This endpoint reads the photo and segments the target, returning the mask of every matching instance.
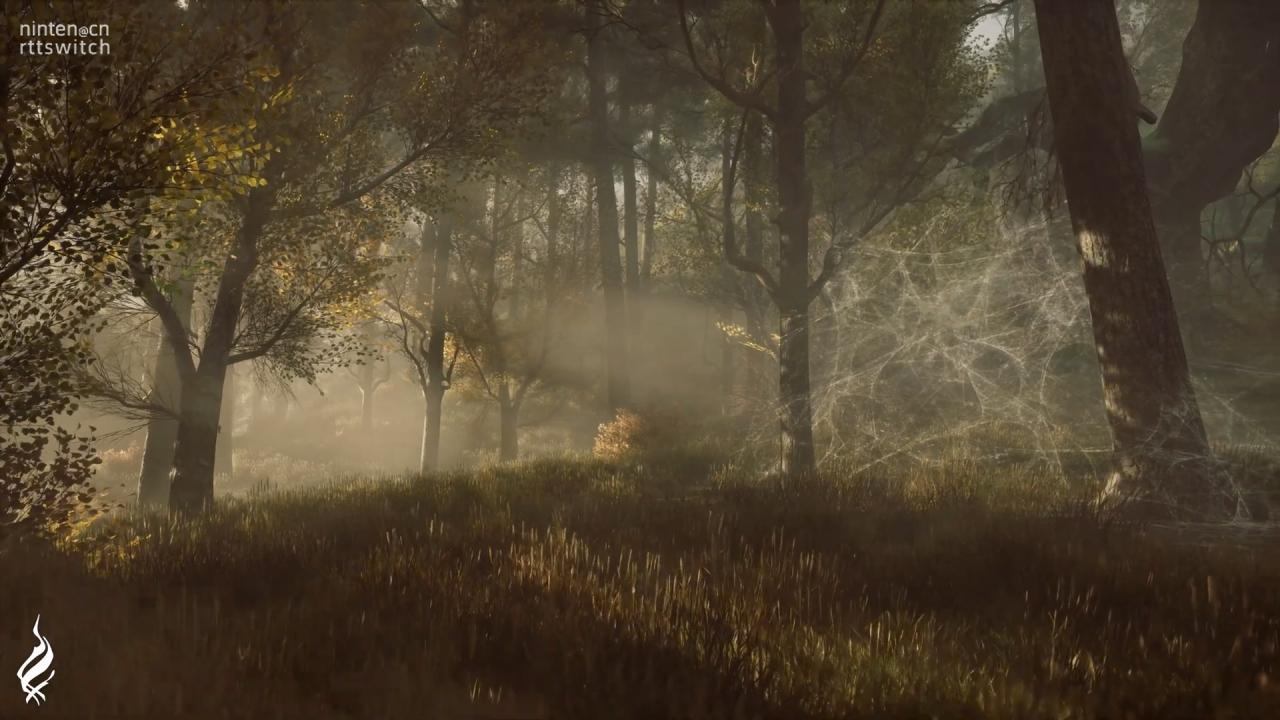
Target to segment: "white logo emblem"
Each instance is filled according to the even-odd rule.
[[[54,676],[55,672],[51,668],[54,656],[51,645],[39,632],[39,614],[33,627],[33,632],[38,642],[27,659],[19,669],[17,675],[21,684],[21,688],[26,694],[26,702],[29,703],[34,699],[38,705],[46,699],[42,691],[47,686]],[[48,675],[43,681],[36,685],[32,684],[48,670]]]

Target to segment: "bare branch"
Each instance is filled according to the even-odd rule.
[[[753,274],[761,283],[775,302],[777,298],[778,284],[770,271],[762,264],[743,255],[737,245],[735,235],[735,220],[733,210],[733,196],[736,183],[736,169],[744,138],[746,122],[750,111],[744,109],[735,137],[732,153],[729,159],[724,176],[722,197],[723,205],[723,231],[722,236],[725,259],[731,265],[741,271]]]
[[[678,8],[680,24],[686,50],[692,66],[700,77],[725,97],[740,107],[758,112],[772,120],[776,113],[761,97],[762,83],[757,83],[755,87],[747,91],[739,90],[723,76],[714,75],[707,70],[699,59],[694,43],[687,15],[686,0],[678,0]]]
[[[190,333],[179,316],[170,299],[161,292],[155,281],[153,273],[143,260],[143,237],[136,232],[130,242],[127,263],[131,275],[143,299],[158,315],[164,328],[164,333],[173,348],[175,361],[184,383],[195,378],[196,368],[190,342]]]
[[[977,8],[965,21],[966,26],[974,24],[985,17],[999,12],[1011,6],[1020,0],[1000,0],[996,2],[989,2]]]

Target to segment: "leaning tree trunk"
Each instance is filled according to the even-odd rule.
[[[421,474],[438,469],[441,433],[443,399],[448,383],[444,360],[446,325],[449,296],[449,267],[452,248],[452,220],[445,215],[434,230],[425,230],[420,251],[419,311],[429,317],[425,362],[427,381],[424,391],[425,410],[419,468]],[[424,289],[430,283],[430,314],[425,313],[427,300]]]
[[[619,237],[617,199],[614,185],[613,146],[610,138],[606,71],[604,65],[603,14],[602,0],[592,0],[587,7],[589,30],[587,71],[589,84],[589,113],[592,133],[591,162],[595,183],[599,220],[599,245],[605,308],[607,397],[608,408],[611,414],[630,404],[630,385],[627,344],[627,327]]]
[[[1210,451],[1193,388],[1147,195],[1142,153],[1114,0],[1035,0],[1055,140],[1072,223],[1080,255],[1102,377],[1106,409],[1118,461],[1106,490],[1112,499],[1137,502],[1129,507],[1163,515],[1193,508],[1203,512],[1215,490]]]
[[[170,473],[173,467],[174,451],[178,427],[177,415],[180,411],[182,386],[173,343],[162,329],[157,352],[150,400],[168,409],[173,415],[156,414],[148,422],[138,486],[138,502],[143,509],[165,508],[168,502]],[[192,279],[184,278],[178,282],[170,299],[175,312],[185,327],[189,327],[194,287]],[[184,336],[179,342],[188,342]]]
[[[779,0],[772,13],[778,65],[776,118],[774,124],[776,159],[776,181],[780,211],[777,218],[780,235],[780,257],[777,299],[780,315],[779,361],[780,365],[779,390],[782,444],[782,474],[792,477],[812,474],[816,468],[815,449],[812,426],[810,363],[809,223],[812,204],[811,188],[807,174],[805,125],[810,104],[806,95],[807,73],[803,65],[804,18],[799,0]]]

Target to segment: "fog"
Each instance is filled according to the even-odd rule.
[[[0,717],[327,718],[1135,718],[1280,716],[1280,552],[1280,3],[1253,0],[0,0],[0,486],[0,666],[13,660],[22,695],[0,690]]]

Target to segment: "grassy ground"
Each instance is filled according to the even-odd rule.
[[[15,685],[0,693],[0,717],[85,718],[789,718],[1280,718],[1280,543],[1181,542],[1179,533],[1107,524],[1084,510],[1054,477],[1031,464],[993,468],[970,462],[788,487],[713,472],[711,482],[691,483],[707,474],[685,462],[612,463],[561,459],[423,480],[367,480],[230,502],[192,525],[174,526],[153,517],[122,521],[60,550],[28,542],[0,548],[0,661],[13,672],[35,642],[28,629],[37,612],[57,657],[45,707],[25,706]]]

